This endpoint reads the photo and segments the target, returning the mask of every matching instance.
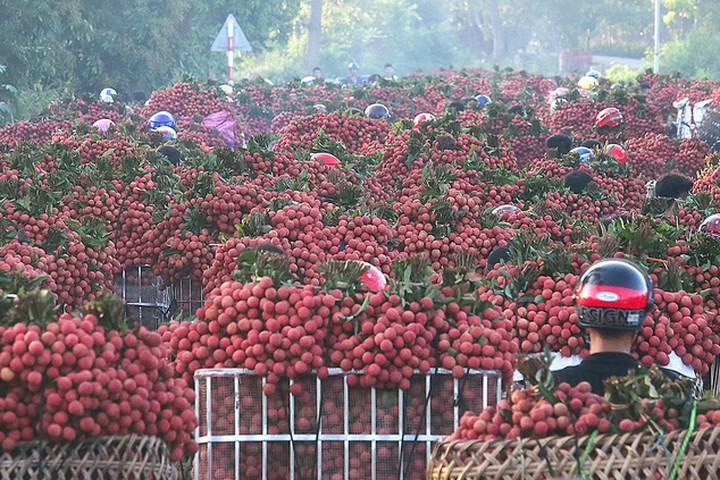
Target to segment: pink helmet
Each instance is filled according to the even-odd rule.
[[[109,119],[104,118],[98,120],[93,123],[92,127],[102,132],[107,132],[111,126],[116,125],[113,121]]]
[[[359,278],[364,289],[365,289],[371,292],[378,292],[384,290],[387,284],[387,280],[385,276],[379,268],[366,262],[359,262],[362,264],[369,267]]]
[[[418,129],[423,122],[432,122],[435,120],[435,116],[433,114],[427,113],[420,113],[414,117],[413,123],[413,127],[414,129]]]
[[[320,162],[329,167],[334,168],[342,164],[339,159],[333,155],[329,153],[316,153],[312,155],[313,159]]]

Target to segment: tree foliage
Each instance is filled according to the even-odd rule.
[[[664,44],[661,54],[661,68],[665,71],[678,71],[684,75],[698,77],[720,78],[720,58],[717,54],[720,48],[720,36],[718,36],[718,27],[720,23],[720,2],[713,0],[664,0],[664,5],[667,9],[664,19],[670,37]]]
[[[301,0],[191,0],[183,2],[160,0],[127,0],[119,3],[106,0],[65,0],[61,2],[45,2],[37,0],[5,0],[0,5],[0,64],[6,65],[12,81],[19,87],[28,87],[36,83],[53,88],[71,83],[77,90],[94,92],[105,86],[112,86],[119,91],[130,92],[158,88],[187,71],[206,77],[213,60],[222,65],[221,55],[209,55],[210,46],[228,14],[233,13],[256,51],[283,46],[292,32],[292,22],[298,11]]]
[[[26,91],[39,88],[92,92],[109,85],[126,94],[160,88],[187,71],[200,78],[224,75],[224,55],[208,51],[227,14],[233,13],[254,49],[254,54],[244,55],[239,64],[242,74],[275,72],[278,78],[306,75],[311,65],[305,55],[312,52],[312,65],[317,61],[329,76],[345,75],[348,61],[360,62],[362,73],[381,72],[384,62],[392,62],[400,74],[443,67],[509,65],[522,66],[519,55],[557,54],[566,49],[583,49],[598,54],[639,57],[652,48],[653,0],[544,0],[540,2],[509,0],[189,0],[182,2],[159,0],[128,0],[120,3],[107,0],[67,0],[47,3],[39,0],[4,0],[0,5],[0,64],[8,67],[3,82]],[[686,74],[720,75],[720,57],[714,55],[720,45],[717,29],[720,24],[720,3],[716,0],[663,0],[663,70],[677,69]],[[319,42],[308,49],[308,33],[312,3],[322,5]]]

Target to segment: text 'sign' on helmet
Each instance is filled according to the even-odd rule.
[[[575,307],[579,324],[584,327],[617,330],[636,330],[640,328],[646,315],[654,304],[654,295],[652,283],[647,273],[642,266],[630,260],[613,258],[601,260],[592,265],[581,277],[575,291]]]

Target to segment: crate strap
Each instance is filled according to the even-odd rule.
[[[696,425],[697,401],[694,401],[687,433],[686,434],[680,449],[677,457],[674,463],[668,480],[675,480],[678,470],[683,458],[685,453],[691,437]]]
[[[588,439],[588,442],[580,458],[581,477],[586,477],[590,474],[584,467],[584,463],[595,445],[596,438],[600,432],[596,429],[592,433]]]

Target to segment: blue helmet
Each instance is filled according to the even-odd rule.
[[[474,97],[477,103],[481,106],[488,105],[486,104],[492,103],[492,101],[490,97],[486,95],[482,94],[480,94]]]
[[[580,159],[583,163],[587,163],[589,160],[595,156],[594,152],[589,148],[580,146],[582,147],[577,147],[570,150],[570,153],[574,153],[579,155]]]
[[[594,78],[597,80],[601,78],[603,76],[602,75],[599,71],[592,69],[591,69],[584,75],[586,76]]]
[[[165,126],[175,129],[177,124],[173,115],[166,111],[161,111],[156,113],[151,116],[148,122],[148,129],[152,131],[156,130],[158,127]]]

